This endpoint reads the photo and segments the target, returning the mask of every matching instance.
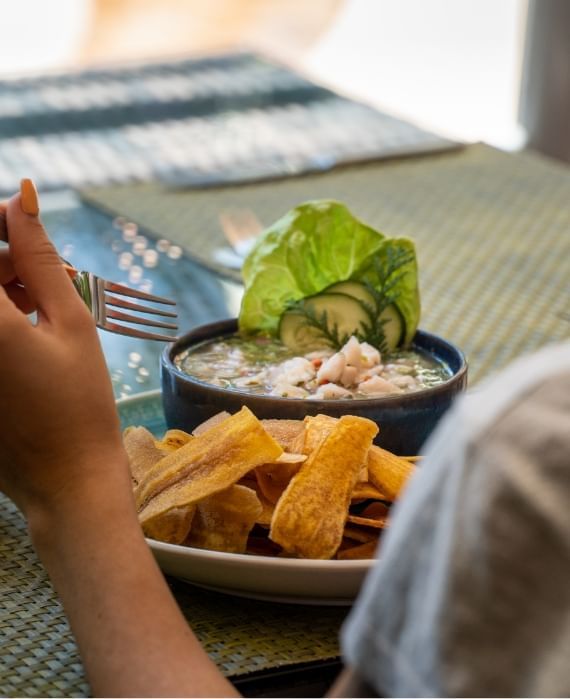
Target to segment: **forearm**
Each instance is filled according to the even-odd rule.
[[[358,697],[362,698],[367,697],[377,697],[378,693],[370,687],[364,679],[351,667],[345,667],[338,676],[333,684],[327,693],[327,697]]]
[[[69,500],[56,512],[34,516],[30,528],[35,546],[65,607],[94,694],[102,696],[236,696],[236,690],[222,676],[201,647],[175,603],[142,535],[128,491],[121,482],[118,487],[103,489],[95,484],[85,490],[85,495]]]

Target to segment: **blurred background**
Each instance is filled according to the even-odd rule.
[[[334,198],[346,203],[355,214],[389,235],[407,235],[416,241],[422,269],[423,325],[458,342],[470,355],[472,380],[567,332],[565,297],[569,295],[570,107],[570,0],[17,0],[0,0],[0,197],[11,195],[25,176],[35,179],[42,196],[42,215],[61,253],[77,267],[177,300],[181,330],[238,313],[242,287],[240,269],[247,248],[261,229],[307,198]],[[102,338],[118,396],[158,386],[157,359],[162,346],[104,334]]]
[[[2,34],[0,78],[40,71],[75,68],[128,61],[224,51],[242,47],[252,47],[289,64],[320,83],[454,139],[486,142],[508,150],[524,146],[532,115],[519,115],[525,48],[529,51],[528,26],[534,11],[527,0],[331,0],[123,0],[2,0]],[[539,0],[542,14],[555,9],[559,16],[552,26],[559,26],[562,13],[569,17],[567,0]],[[558,61],[566,61],[555,92],[569,92],[568,47],[565,58],[559,55]],[[555,39],[552,29],[541,53],[562,52],[550,43]],[[535,60],[535,71],[546,70],[546,56]],[[548,97],[544,76],[540,78],[543,101]],[[553,147],[553,156],[567,157],[562,148]],[[562,34],[570,44],[567,24]]]

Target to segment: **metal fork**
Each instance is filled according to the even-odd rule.
[[[66,268],[72,279],[75,287],[93,315],[97,327],[115,333],[143,339],[165,341],[173,341],[177,339],[175,336],[133,328],[121,323],[126,323],[170,330],[178,330],[177,324],[132,314],[139,313],[171,318],[177,318],[177,313],[133,302],[127,299],[131,298],[166,305],[174,306],[176,301],[130,288],[121,284],[108,281],[90,272],[84,271],[78,271],[66,264]],[[126,309],[129,313],[114,308]]]
[[[177,318],[177,313],[129,301],[130,298],[162,305],[176,306],[176,301],[130,288],[124,285],[108,281],[90,272],[78,270],[61,257],[65,269],[81,297],[88,307],[98,327],[116,334],[120,334],[142,339],[165,341],[175,341],[176,336],[134,328],[121,323],[158,328],[166,330],[178,330],[177,324],[133,314],[146,314],[169,318]],[[0,241],[7,242],[8,238],[5,217],[0,210]]]

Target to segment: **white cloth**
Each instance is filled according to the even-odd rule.
[[[382,696],[570,696],[570,344],[550,347],[516,363],[481,388],[459,399],[426,446],[426,457],[394,510],[393,524],[381,542],[380,557],[342,631],[343,652],[347,663]]]

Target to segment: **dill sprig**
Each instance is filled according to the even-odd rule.
[[[375,302],[373,306],[360,300],[361,305],[367,313],[368,321],[364,329],[365,341],[379,349],[381,353],[388,353],[388,345],[384,326],[390,321],[386,319],[381,319],[381,315],[390,305],[394,304],[400,294],[397,289],[399,283],[407,273],[405,267],[414,260],[414,253],[408,250],[396,249],[388,246],[385,258],[375,257],[373,261],[373,269],[376,283],[365,280],[363,284]]]
[[[378,256],[373,259],[373,267],[376,283],[374,284],[367,280],[364,281],[364,285],[374,299],[375,305],[374,312],[377,318],[389,305],[394,303],[400,295],[397,289],[399,283],[408,272],[404,268],[414,260],[414,255],[412,251],[405,250],[388,247],[386,253],[385,259],[381,259]]]
[[[290,302],[287,306],[287,310],[302,315],[305,319],[308,326],[315,329],[325,342],[333,348],[338,350],[347,342],[349,338],[348,334],[341,334],[338,327],[338,323],[329,324],[328,312],[325,310],[318,314],[309,304],[305,303],[306,299],[301,300]]]

